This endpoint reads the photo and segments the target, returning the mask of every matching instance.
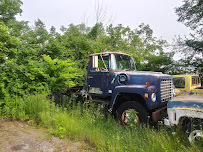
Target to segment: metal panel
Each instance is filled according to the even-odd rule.
[[[172,79],[166,79],[162,78],[161,81],[160,87],[161,95],[161,101],[164,102],[165,102],[169,100],[173,97],[173,89],[172,91],[173,87],[173,84]]]

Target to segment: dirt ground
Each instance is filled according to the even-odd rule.
[[[21,152],[91,152],[95,151],[93,147],[89,144],[84,142],[85,141],[74,141],[68,138],[62,139],[50,135],[46,129],[37,129],[36,127],[28,125],[26,122],[12,121],[4,120],[0,118],[0,152],[12,152],[16,151]]]

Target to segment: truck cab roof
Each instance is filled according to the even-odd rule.
[[[181,75],[173,75],[174,79],[176,77],[187,77],[198,76],[199,78],[199,75],[197,74],[183,74]]]
[[[130,56],[131,55],[121,52],[102,52],[100,53],[96,53],[89,55],[92,56],[99,55],[103,55],[116,54],[121,54]]]

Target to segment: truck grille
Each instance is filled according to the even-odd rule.
[[[172,79],[166,79],[162,78],[161,81],[160,89],[161,93],[161,101],[164,102],[165,102],[171,99],[173,95],[173,89],[172,91],[173,87],[173,84]]]

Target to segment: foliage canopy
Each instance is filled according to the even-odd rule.
[[[180,38],[180,37],[176,39],[175,49],[179,52],[185,57],[179,61],[181,63],[185,73],[199,73],[203,79],[203,0],[185,0],[182,5],[182,6],[176,8],[176,12],[178,16],[178,21],[183,23],[193,31],[190,38]]]
[[[173,60],[174,52],[166,53],[162,50],[167,46],[167,41],[153,37],[153,31],[149,25],[141,24],[135,30],[120,24],[116,26],[111,25],[105,26],[101,23],[96,23],[93,27],[89,27],[84,24],[75,25],[71,23],[68,27],[62,26],[59,33],[53,25],[48,31],[45,25],[40,19],[36,20],[34,26],[29,26],[27,21],[17,21],[14,17],[22,12],[21,6],[23,1],[19,0],[1,0],[0,7],[0,58],[0,98],[3,98],[8,95],[17,95],[22,96],[31,93],[46,91],[51,92],[62,92],[67,88],[76,85],[84,85],[85,83],[87,61],[89,54],[107,51],[120,51],[130,54],[135,58],[138,71],[139,70],[149,70],[158,71],[166,73],[177,73],[179,72],[174,70],[175,64]],[[202,43],[196,39],[187,41],[187,45],[194,48],[195,52],[202,52]]]

